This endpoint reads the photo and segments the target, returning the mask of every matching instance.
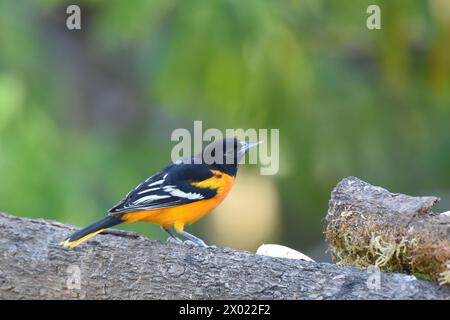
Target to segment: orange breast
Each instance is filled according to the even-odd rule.
[[[143,221],[156,223],[164,227],[173,227],[178,231],[182,231],[185,224],[192,224],[204,216],[218,206],[224,199],[231,189],[235,179],[233,177],[218,171],[212,170],[214,176],[206,180],[200,182],[192,183],[195,186],[203,188],[212,188],[217,190],[217,195],[210,199],[196,201],[188,204],[166,208],[132,212],[124,214],[122,218],[128,223],[139,221]]]

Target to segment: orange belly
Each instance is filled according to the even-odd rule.
[[[221,173],[213,177],[194,185],[205,188],[208,187],[217,189],[217,195],[211,199],[201,200],[183,205],[165,208],[141,211],[132,212],[124,214],[122,217],[126,223],[141,221],[156,223],[164,227],[173,227],[178,231],[183,231],[184,225],[193,223],[200,219],[219,205],[230,191],[234,181],[234,177]]]

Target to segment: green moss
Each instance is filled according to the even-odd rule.
[[[330,251],[337,264],[354,266],[364,268],[375,266],[386,272],[400,272],[413,274],[423,279],[430,279],[445,284],[450,284],[450,244],[449,240],[438,241],[434,240],[431,234],[409,232],[395,228],[386,228],[386,224],[380,224],[376,214],[364,216],[349,210],[342,213],[339,218],[331,220],[325,232]]]
[[[428,280],[428,281],[432,280],[429,274],[417,272],[412,274],[414,275],[414,276],[419,279],[424,280]]]

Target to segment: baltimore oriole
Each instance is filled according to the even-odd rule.
[[[60,243],[66,247],[75,247],[90,238],[102,232],[106,229],[119,224],[140,221],[150,222],[158,224],[169,234],[169,240],[180,243],[184,242],[174,235],[169,228],[173,227],[175,231],[190,240],[194,245],[207,246],[202,240],[184,231],[184,227],[197,221],[218,206],[224,199],[232,188],[238,169],[238,163],[248,150],[260,142],[243,142],[234,137],[209,144],[202,152],[195,156],[178,160],[170,164],[159,172],[151,176],[126,195],[117,205],[110,209],[108,215],[103,219],[87,227],[76,232]]]

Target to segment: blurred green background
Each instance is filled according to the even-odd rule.
[[[107,0],[69,2],[53,0],[29,1],[3,0],[0,7],[0,210],[19,216],[50,218],[82,227],[101,217],[134,186],[170,162],[170,133],[177,128],[192,129],[194,120],[203,120],[203,128],[280,128],[280,172],[275,176],[258,176],[257,166],[242,166],[236,187],[221,209],[187,229],[215,244],[253,250],[263,242],[287,245],[320,260],[328,260],[323,239],[324,219],[331,190],[344,176],[355,175],[373,184],[381,185],[394,191],[416,195],[434,194],[445,198],[438,209],[449,209],[450,194],[450,0],[388,0],[384,1],[316,0],[280,1],[244,0]],[[82,11],[82,31],[66,29],[66,6],[78,2]],[[366,9],[371,3],[381,6],[382,30],[368,30]],[[136,223],[125,227],[158,239],[166,238],[157,226]]]

